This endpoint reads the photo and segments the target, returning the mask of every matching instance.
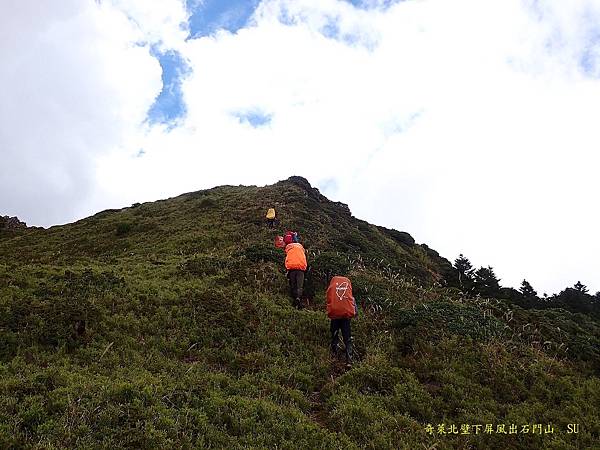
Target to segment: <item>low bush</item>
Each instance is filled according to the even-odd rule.
[[[132,224],[128,222],[119,222],[116,226],[115,230],[115,234],[118,236],[122,236],[127,234],[131,232],[133,228]]]

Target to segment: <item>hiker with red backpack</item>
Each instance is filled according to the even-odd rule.
[[[331,352],[333,356],[337,356],[339,341],[339,332],[341,331],[345,347],[346,363],[349,367],[352,363],[352,344],[350,320],[357,316],[358,311],[355,298],[352,293],[352,286],[350,281],[347,277],[339,276],[334,276],[330,282],[326,292],[327,304],[327,313],[331,321],[330,329],[331,333]]]
[[[287,231],[283,239],[285,246],[284,250],[286,254],[285,265],[290,286],[290,293],[292,297],[294,306],[299,309],[302,307],[301,299],[302,299],[305,272],[307,268],[307,261],[304,247],[299,242],[298,233]]]

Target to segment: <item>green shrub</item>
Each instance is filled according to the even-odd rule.
[[[391,291],[390,283],[383,278],[363,273],[358,273],[351,277],[354,297],[357,299],[364,309],[374,312],[386,309],[394,303],[392,299],[394,296]]]
[[[212,255],[197,254],[188,259],[182,264],[181,269],[183,272],[195,275],[205,276],[216,275],[225,271],[232,266],[232,262],[229,258],[225,258],[220,256]]]
[[[505,334],[505,325],[493,315],[485,313],[483,309],[474,306],[455,303],[437,302],[419,305],[411,309],[401,309],[397,311],[395,325],[399,330],[408,327],[415,327],[420,328],[431,336],[439,338],[449,333],[482,341],[487,341]]]
[[[315,255],[310,264],[312,272],[316,278],[323,283],[328,283],[331,277],[336,275],[347,276],[350,269],[350,263],[345,255],[337,252],[325,251]]]
[[[259,244],[255,245],[251,245],[244,250],[243,255],[250,261],[255,263],[260,262],[268,262],[281,263],[285,259],[285,255],[282,251],[275,248],[271,245],[265,244]]]
[[[115,232],[117,236],[122,236],[127,234],[130,233],[133,228],[132,224],[128,222],[120,222],[116,225]]]
[[[214,198],[213,198],[209,196],[201,199],[197,207],[201,210],[206,210],[214,208],[217,204],[217,203]]]

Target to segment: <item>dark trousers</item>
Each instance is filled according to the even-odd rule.
[[[350,323],[350,319],[346,318],[340,319],[332,319],[330,327],[331,333],[331,350],[333,354],[337,354],[338,349],[339,337],[339,332],[341,331],[345,347],[345,351],[346,357],[347,362],[351,362],[352,354],[351,327]]]
[[[288,278],[290,286],[290,293],[295,302],[299,304],[298,300],[302,298],[303,291],[304,277],[305,273],[301,270],[289,270],[288,273]]]
[[[273,228],[275,223],[275,219],[266,219],[268,228]]]

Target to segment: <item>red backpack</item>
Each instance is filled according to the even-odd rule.
[[[352,286],[350,281],[348,278],[340,276],[334,276],[331,281],[327,289],[327,314],[330,319],[352,318],[356,317],[357,313],[356,302],[352,294]]]
[[[274,240],[274,244],[276,248],[284,248],[286,245],[284,241],[284,237],[280,236],[276,236]]]
[[[298,242],[298,236],[297,232],[290,231],[286,231],[283,240],[285,244],[286,245],[294,242]]]

